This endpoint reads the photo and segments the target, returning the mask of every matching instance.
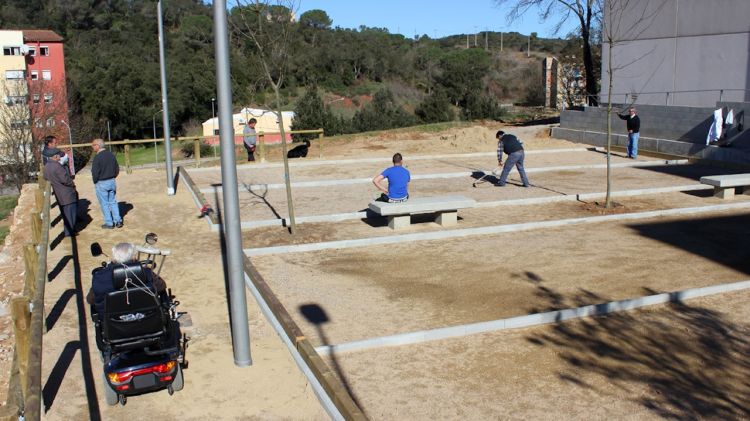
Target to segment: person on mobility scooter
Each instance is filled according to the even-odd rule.
[[[93,270],[92,286],[87,296],[87,300],[91,306],[96,335],[96,341],[104,363],[104,385],[106,402],[110,405],[125,404],[127,396],[135,395],[166,388],[170,394],[183,388],[182,370],[187,342],[187,337],[181,335],[176,308],[179,304],[166,290],[166,284],[157,273],[152,270],[156,267],[154,257],[162,255],[162,263],[170,251],[156,249],[153,245],[156,241],[156,234],[149,234],[146,238],[147,246],[136,246],[131,243],[119,243],[112,248],[111,262]],[[93,243],[91,252],[96,256],[102,254],[100,245]],[[147,255],[146,260],[140,260],[141,253]]]

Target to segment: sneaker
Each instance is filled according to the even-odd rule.
[[[114,227],[115,226],[104,224],[100,227],[103,229],[113,229]]]
[[[497,183],[496,186],[500,187],[504,187],[506,183]]]
[[[115,228],[122,228],[123,226],[123,222],[119,222],[115,224]]]
[[[527,188],[531,187],[530,184],[524,184],[523,187]]]

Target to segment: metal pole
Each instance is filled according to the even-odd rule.
[[[73,144],[72,129],[69,125],[65,120],[61,120],[62,125],[63,124],[67,127],[69,134],[69,142],[71,146],[70,160],[69,169],[71,175],[75,175],[74,151]]]
[[[111,121],[107,120],[107,126],[108,138],[108,142],[111,142],[111,135],[110,122]]]
[[[160,65],[163,119],[163,128],[165,148],[166,173],[167,181],[167,195],[174,195],[175,193],[172,164],[169,118],[167,91],[166,66],[164,40],[162,4],[162,0],[158,0],[158,33],[159,43]]]
[[[500,50],[502,53],[503,49],[503,32],[500,32]]]
[[[215,110],[214,104],[215,106],[215,98],[212,98],[212,133],[211,135],[212,137],[216,135],[215,125],[216,121]],[[212,146],[214,158],[216,158],[216,145],[215,142]]]
[[[223,227],[225,235],[227,267],[230,291],[231,325],[235,365],[242,367],[252,364],[244,279],[244,260],[240,224],[236,162],[234,151],[234,136],[228,36],[226,0],[213,0],[216,68],[221,150],[221,166],[224,208],[223,213]]]

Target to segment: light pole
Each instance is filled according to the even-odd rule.
[[[70,159],[69,172],[70,170],[71,175],[75,175],[74,153],[74,149],[72,148],[73,142],[72,134],[72,130],[68,123],[66,121],[62,120],[61,119],[61,123],[65,125],[67,127],[69,134],[69,141],[71,146]]]
[[[155,151],[155,164],[158,163],[158,149],[156,139],[156,132],[155,117],[164,110],[160,109],[152,115],[153,135]]]
[[[168,95],[167,78],[165,52],[165,39],[163,21],[162,0],[158,0],[157,8],[158,30],[160,66],[160,76],[162,99],[163,124],[165,151],[165,161],[167,184],[167,193],[170,197],[175,194],[171,153],[171,142],[169,120]]]
[[[215,98],[211,98],[212,104],[212,138],[216,135],[216,131],[215,126],[216,122],[215,109]],[[216,144],[213,144],[212,146],[214,158],[216,158]]]

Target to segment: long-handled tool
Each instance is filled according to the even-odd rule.
[[[477,184],[484,183],[488,181],[484,179],[491,175],[498,177],[501,175],[501,169],[502,168],[498,167],[497,168],[493,170],[489,173],[484,173],[484,175],[478,179],[474,182],[473,181],[472,187],[477,187]]]

